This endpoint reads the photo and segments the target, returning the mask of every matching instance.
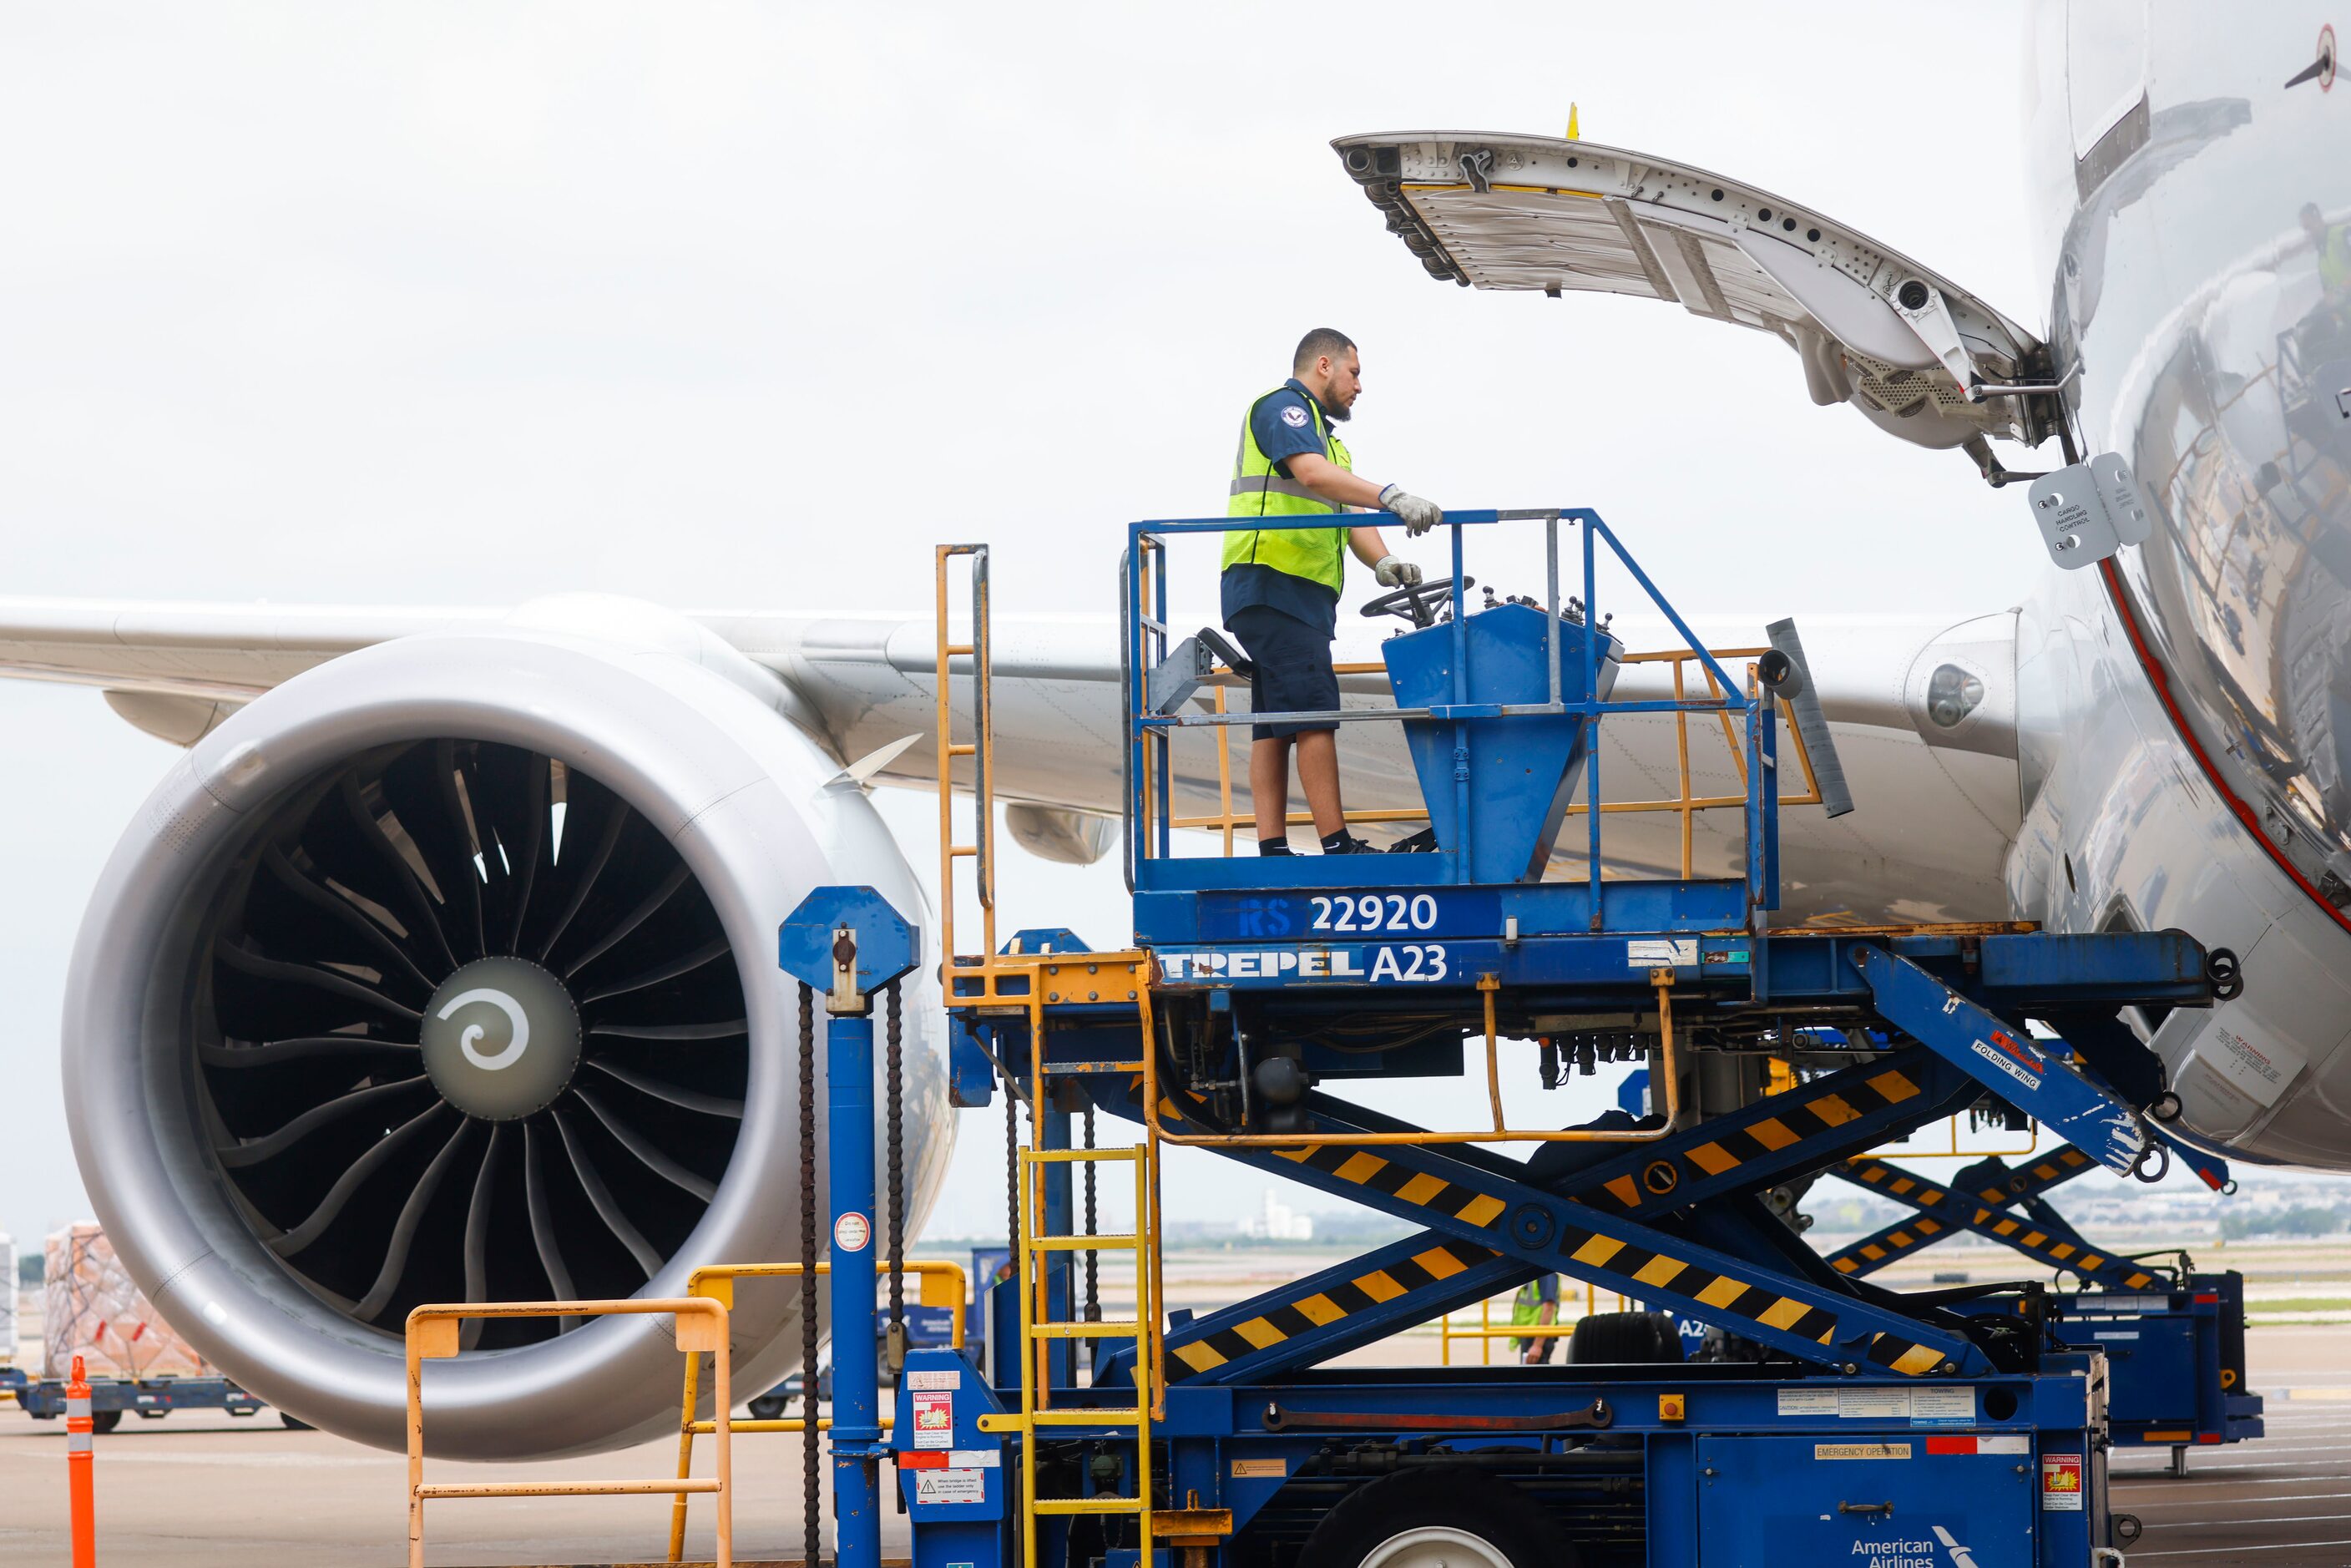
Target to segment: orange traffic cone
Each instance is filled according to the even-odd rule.
[[[92,1395],[87,1381],[83,1356],[77,1355],[72,1358],[70,1380],[67,1391],[67,1421],[72,1568],[95,1568]]]

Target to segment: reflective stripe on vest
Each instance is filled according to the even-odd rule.
[[[1347,527],[1244,530],[1227,535],[1220,565],[1259,564],[1326,586],[1335,592],[1343,590]],[[1228,494],[1228,517],[1297,517],[1343,515],[1345,509],[1278,474],[1255,440],[1252,425],[1255,411],[1267,398],[1288,388],[1284,384],[1253,400],[1242,421]],[[1319,405],[1310,396],[1306,401],[1316,434],[1331,462],[1352,472],[1352,457],[1329,426]]]

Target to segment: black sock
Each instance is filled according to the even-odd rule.
[[[1260,856],[1279,856],[1295,853],[1286,840],[1268,840],[1260,839],[1258,843],[1258,852]]]
[[[1327,852],[1339,850],[1351,841],[1352,836],[1348,830],[1343,827],[1332,834],[1324,836],[1320,841],[1322,848]]]

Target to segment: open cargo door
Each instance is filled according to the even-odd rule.
[[[1348,137],[1332,143],[1351,174],[1431,275],[1480,288],[1544,292],[1596,291],[1655,298],[1711,319],[1774,334],[1798,354],[1810,396],[1822,406],[1847,402],[1888,433],[1930,449],[1965,446],[1995,484],[2003,476],[1983,437],[2014,440],[2031,447],[2061,429],[2056,383],[2044,345],[1977,297],[1849,227],[1758,189],[1672,161],[1583,141],[1450,131]]]

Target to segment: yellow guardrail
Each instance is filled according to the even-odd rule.
[[[697,1419],[695,1415],[699,1389],[699,1356],[687,1357],[681,1406],[681,1435],[668,1562],[681,1563],[690,1496],[703,1489],[684,1485],[690,1476],[695,1437],[717,1432],[722,1424],[734,1434],[805,1432],[805,1417],[730,1419],[724,1383],[715,1388],[717,1405],[713,1419]],[[960,1350],[965,1343],[964,1306],[967,1299],[967,1275],[960,1265],[948,1260],[912,1260],[902,1263],[901,1273],[920,1279],[920,1305],[953,1307],[950,1345]],[[732,1311],[734,1281],[746,1278],[794,1278],[803,1274],[801,1263],[705,1265],[689,1275],[688,1295],[717,1301]],[[894,1424],[891,1412],[881,1412],[877,1423],[886,1430]],[[832,1272],[830,1262],[819,1262],[814,1271],[821,1277]],[[813,1369],[803,1369],[804,1386],[813,1386]],[[833,1421],[819,1416],[818,1431],[831,1429]],[[877,1279],[886,1270],[886,1264],[877,1258],[874,1266]]]
[[[1479,1323],[1476,1328],[1457,1324],[1451,1312],[1438,1319],[1441,1365],[1451,1366],[1452,1343],[1458,1339],[1479,1344],[1481,1365],[1491,1365],[1491,1343],[1498,1340],[1529,1340],[1564,1339],[1572,1333],[1578,1318],[1562,1316],[1550,1324],[1516,1323],[1497,1325],[1491,1322],[1492,1298],[1479,1302]],[[1597,1291],[1592,1283],[1585,1281],[1583,1316],[1591,1315],[1599,1310]],[[1627,1311],[1627,1299],[1620,1292],[1614,1294],[1614,1311]]]
[[[424,1568],[423,1505],[427,1500],[528,1497],[657,1495],[688,1491],[711,1493],[717,1500],[716,1568],[732,1568],[732,1488],[727,1413],[730,1407],[730,1361],[727,1306],[706,1296],[682,1298],[420,1305],[410,1312],[405,1323],[406,1418],[410,1568]],[[713,1354],[716,1420],[716,1476],[706,1479],[673,1478],[567,1482],[424,1483],[421,1369],[426,1360],[456,1357],[460,1349],[459,1323],[467,1319],[633,1315],[674,1314],[676,1344],[694,1365],[700,1352]]]

